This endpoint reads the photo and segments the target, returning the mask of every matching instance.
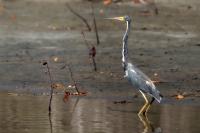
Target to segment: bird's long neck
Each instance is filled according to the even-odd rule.
[[[122,54],[122,65],[124,69],[124,72],[127,68],[128,60],[128,36],[130,28],[130,21],[126,21],[126,31],[123,37],[123,41]]]

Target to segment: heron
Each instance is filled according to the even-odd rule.
[[[161,101],[163,96],[161,94],[159,90],[157,90],[152,80],[139,69],[134,65],[128,61],[128,38],[130,31],[131,22],[131,18],[128,16],[123,16],[119,17],[108,18],[106,19],[110,19],[122,21],[126,23],[126,30],[123,37],[122,44],[122,66],[125,74],[124,77],[127,78],[134,88],[138,89],[139,91],[142,95],[145,101],[145,103],[142,107],[138,113],[138,115],[146,115],[150,107],[153,103],[156,100],[159,104]],[[151,98],[151,100],[148,100],[147,96],[148,94]]]

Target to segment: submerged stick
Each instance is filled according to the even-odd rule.
[[[77,97],[77,98],[74,105],[72,109],[72,112],[74,112],[79,102],[79,97]]]
[[[159,13],[158,9],[159,8],[155,7],[154,12],[157,16]]]
[[[93,18],[94,28],[96,37],[97,45],[101,44],[100,43],[98,31],[97,27],[96,20],[94,12],[93,2],[91,1],[92,14]]]
[[[52,122],[51,113],[49,113],[49,119],[50,129],[50,133],[53,133],[53,126]]]
[[[83,37],[85,43],[89,51],[90,48],[90,45],[86,39],[85,35],[83,31],[81,31],[81,33]]]
[[[92,59],[93,64],[94,68],[94,71],[97,71],[96,60],[95,62],[96,49],[94,45],[90,50],[89,53],[89,55]]]
[[[90,30],[91,32],[91,28],[86,19],[82,16],[73,10],[67,2],[66,5],[71,12],[76,16],[82,20],[85,24],[89,32]]]
[[[70,65],[67,65],[68,69],[70,73],[70,76],[74,84],[75,88],[78,94],[79,93],[81,92],[79,91],[75,80],[73,76],[73,73],[71,69]]]
[[[89,57],[93,58],[92,59],[93,64],[94,68],[94,71],[97,71],[97,67],[95,59],[96,51],[95,45],[94,47],[93,45],[91,49],[90,46],[87,40],[86,40],[84,32],[83,31],[81,32],[85,43],[89,51]]]
[[[68,67],[68,69],[70,73],[70,77],[74,84],[76,91],[76,93],[72,93],[68,92],[65,90],[65,94],[63,100],[65,103],[67,101],[69,96],[72,95],[84,96],[88,93],[87,92],[83,92],[79,91],[79,89],[74,78],[72,70],[69,64],[65,64],[61,69],[63,69],[67,67]]]
[[[49,105],[49,109],[48,107],[49,113],[50,116],[51,114],[51,106],[53,95],[53,84],[52,77],[50,71],[50,69],[47,62],[46,61],[42,63],[44,64],[43,65],[47,67],[47,69],[48,73],[51,86],[50,94]]]
[[[94,71],[98,71],[97,70],[96,62],[94,57],[92,57],[93,65],[94,67]]]

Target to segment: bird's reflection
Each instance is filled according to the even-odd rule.
[[[149,132],[154,133],[162,133],[162,129],[160,127],[154,128],[153,123],[152,125],[151,120],[150,122],[147,116],[148,115],[141,115],[139,114],[138,116],[140,120],[144,126],[144,129],[142,133],[151,133]]]

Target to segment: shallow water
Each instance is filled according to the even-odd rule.
[[[159,104],[155,104],[149,113],[148,119],[151,123],[150,125],[146,119],[146,123],[141,121],[138,116],[137,112],[142,105],[142,101],[130,100],[130,103],[122,104],[114,104],[115,99],[109,98],[75,97],[71,97],[65,104],[62,100],[62,96],[58,95],[54,96],[52,105],[53,109],[52,114],[51,121],[49,120],[47,107],[48,103],[48,96],[12,96],[5,94],[1,94],[0,99],[0,106],[1,104],[0,113],[0,133],[22,133],[26,132],[37,133],[62,133],[66,132],[75,133],[133,133],[152,132],[152,130],[157,133],[161,132],[168,133],[199,133],[200,131],[199,125],[200,121],[199,106],[177,105],[164,104],[160,105]],[[145,128],[144,124],[148,124],[148,128]]]

